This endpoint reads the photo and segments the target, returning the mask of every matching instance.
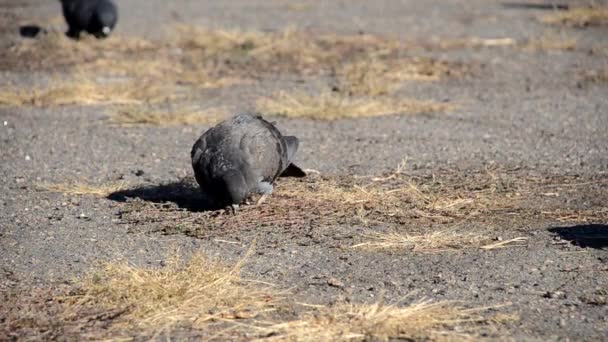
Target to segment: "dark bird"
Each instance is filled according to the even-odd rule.
[[[75,39],[79,39],[81,31],[85,31],[93,35],[97,38],[105,38],[111,33],[115,26],[118,19],[118,11],[116,5],[110,0],[61,0],[63,13],[68,26],[67,36]]]
[[[231,205],[234,211],[254,192],[263,195],[256,204],[260,205],[273,189],[273,182],[280,176],[304,177],[306,174],[292,162],[299,145],[298,139],[294,136],[283,136],[275,126],[261,117],[248,114],[239,114],[216,125],[205,132],[196,142],[191,151],[192,163],[196,179],[203,192],[211,201],[214,206],[221,207]]]

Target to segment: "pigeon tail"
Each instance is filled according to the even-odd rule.
[[[278,176],[283,177],[289,177],[302,178],[307,176],[306,172],[296,165],[292,163],[290,163],[286,169]]]
[[[287,147],[287,160],[290,164],[298,149],[299,145],[299,140],[294,136],[284,136],[283,139]]]

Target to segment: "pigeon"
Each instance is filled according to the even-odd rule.
[[[85,31],[93,35],[97,38],[105,38],[111,33],[115,26],[118,19],[118,13],[116,5],[110,0],[61,0],[63,13],[69,28],[66,34],[69,38],[79,39],[81,31]]]
[[[280,176],[303,177],[307,174],[292,162],[299,145],[299,140],[294,136],[283,136],[273,123],[264,120],[262,116],[249,114],[239,114],[220,123],[203,133],[194,145],[191,151],[191,158],[196,180],[202,191],[214,206],[221,207],[231,206],[234,214],[242,203],[246,201],[252,194],[257,193],[262,195],[256,205],[260,205],[273,190],[273,182]]]

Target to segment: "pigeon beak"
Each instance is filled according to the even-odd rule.
[[[105,25],[102,29],[103,34],[107,36],[108,35],[111,33],[111,28],[106,26]]]

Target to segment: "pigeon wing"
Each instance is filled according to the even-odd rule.
[[[271,131],[264,129],[246,134],[242,137],[240,145],[243,156],[249,165],[254,176],[259,177],[266,182],[273,182],[281,171],[283,163],[282,156],[282,152],[284,148],[281,140],[276,137]]]

